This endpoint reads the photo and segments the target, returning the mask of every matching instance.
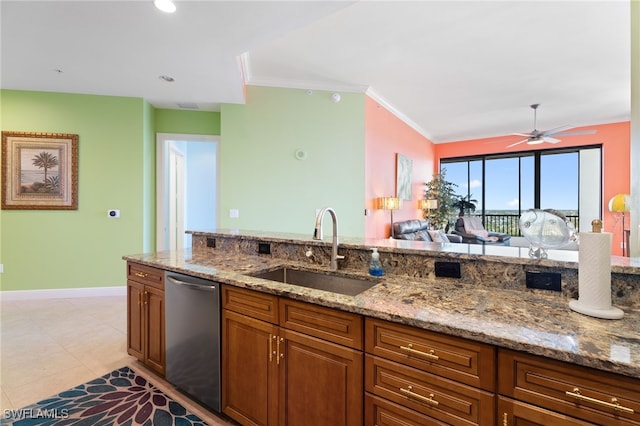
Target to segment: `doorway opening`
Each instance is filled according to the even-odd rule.
[[[156,222],[157,229],[156,234],[157,250],[180,250],[191,245],[191,234],[185,234],[185,230],[214,230],[217,225],[218,148],[219,136],[157,133],[156,139],[157,177],[156,181],[157,197]]]

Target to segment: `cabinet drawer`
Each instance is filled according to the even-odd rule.
[[[499,393],[532,404],[598,424],[615,425],[640,425],[640,380],[532,355],[500,349],[498,362],[500,374],[498,380]]]
[[[278,300],[277,296],[272,295],[226,285],[222,285],[222,304],[223,308],[274,324],[278,324]]]
[[[367,318],[365,323],[366,343],[366,352],[445,377],[476,387],[491,391],[495,391],[495,350],[492,346],[416,328],[375,319]]]
[[[430,418],[419,413],[378,397],[367,394],[365,396],[365,425],[388,426],[444,426],[447,424]]]
[[[586,422],[541,408],[517,401],[502,397],[498,397],[498,424],[509,426],[547,426],[551,425],[574,426],[594,426],[594,424]]]
[[[163,270],[140,264],[132,262],[127,262],[127,279],[131,280],[163,290],[164,290],[164,272]]]
[[[494,409],[495,399],[494,394],[467,386],[442,377],[367,354],[365,358],[365,387],[366,391],[416,411],[430,417],[449,424],[487,425],[494,424]]]
[[[287,299],[280,299],[280,325],[286,328],[359,350],[363,348],[363,320],[360,315]]]

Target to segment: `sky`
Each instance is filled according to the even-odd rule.
[[[486,210],[517,210],[520,203],[522,211],[534,207],[534,156],[514,158],[486,159],[485,194]],[[578,167],[579,155],[576,151],[571,153],[559,153],[541,156],[541,208],[552,208],[558,210],[578,210],[579,180],[579,171]],[[481,159],[470,163],[468,168],[466,161],[462,163],[448,163],[442,166],[446,169],[446,179],[458,185],[456,189],[456,195],[466,195],[468,187],[472,199],[477,200],[476,207],[482,209],[482,164]],[[521,179],[519,183],[519,166],[521,170]]]

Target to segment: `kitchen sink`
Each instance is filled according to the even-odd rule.
[[[347,295],[354,296],[376,285],[378,281],[361,278],[349,277],[338,275],[331,275],[320,272],[305,270],[294,269],[286,267],[282,267],[277,269],[257,274],[251,274],[255,277],[293,285]]]

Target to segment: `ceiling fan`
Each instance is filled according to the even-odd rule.
[[[545,142],[554,144],[560,142],[561,140],[551,136],[565,136],[587,134],[593,134],[597,132],[593,130],[574,131],[570,132],[564,131],[575,127],[570,125],[566,125],[548,130],[541,131],[536,129],[537,109],[541,104],[533,104],[529,106],[534,110],[534,119],[533,126],[534,130],[529,133],[512,133],[512,135],[522,136],[526,138],[507,146],[507,148],[515,146],[526,142],[527,144],[532,145],[540,144]]]

